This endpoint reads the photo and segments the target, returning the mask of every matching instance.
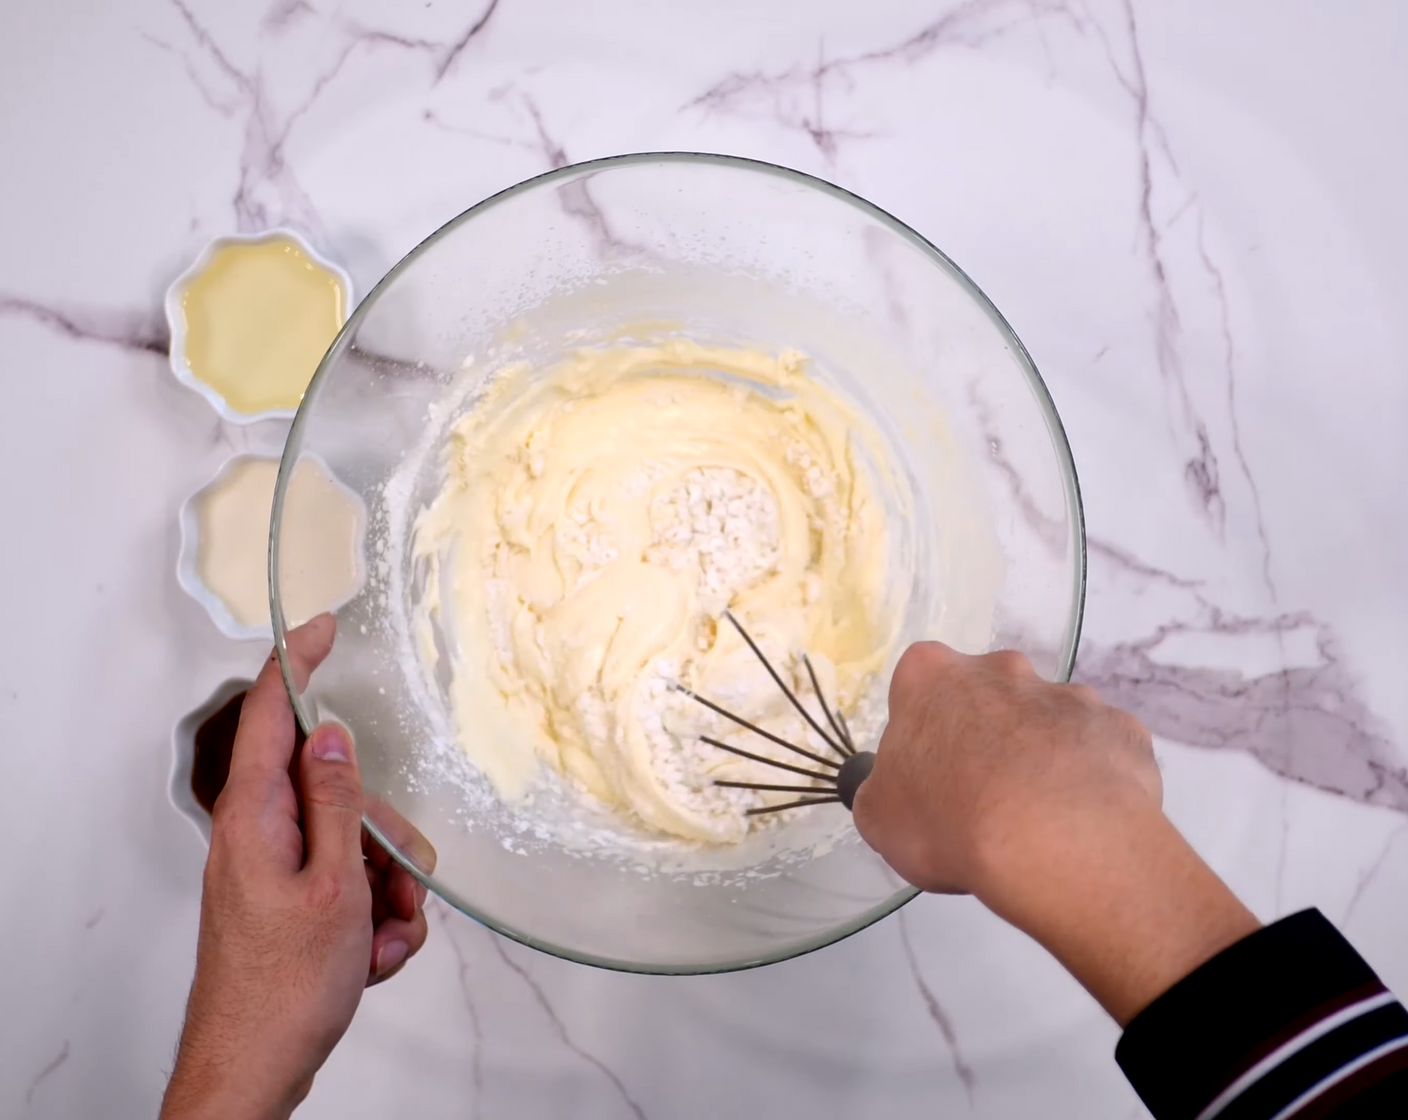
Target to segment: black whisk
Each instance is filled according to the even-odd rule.
[[[717,780],[713,784],[720,787],[794,793],[806,796],[785,803],[747,810],[747,815],[753,816],[813,805],[841,803],[850,810],[859,787],[871,772],[875,758],[873,752],[857,750],[841,710],[830,707],[823,696],[815,670],[806,654],[802,657],[813,691],[831,729],[831,734],[817,721],[783,680],[759,647],[730,612],[724,611],[725,616],[738,632],[792,705],[832,751],[840,758],[839,762],[792,743],[744,719],[682,685],[675,687],[712,711],[755,734],[827,770],[815,770],[777,760],[733,746],[707,736],[701,736],[701,741],[731,754],[824,783],[821,787]]]

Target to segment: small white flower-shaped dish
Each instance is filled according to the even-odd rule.
[[[351,278],[344,269],[317,252],[302,236],[290,229],[279,227],[255,234],[232,234],[213,239],[199,255],[190,267],[175,280],[167,290],[164,306],[170,337],[169,364],[178,381],[202,395],[221,417],[233,423],[243,425],[269,420],[292,420],[297,409],[275,409],[249,413],[235,410],[216,389],[194,375],[188,361],[186,351],[186,324],[183,301],[188,288],[212,262],[221,249],[230,245],[265,243],[284,239],[295,244],[314,262],[336,278],[342,289],[344,324],[352,309],[354,294]]]
[[[193,786],[196,735],[201,726],[238,694],[252,687],[253,681],[241,678],[231,678],[221,683],[205,702],[179,720],[172,732],[173,757],[168,798],[180,814],[189,820],[206,844],[210,842],[211,816],[196,798]]]
[[[220,632],[231,639],[273,641],[272,625],[251,626],[236,619],[223,599],[207,586],[201,578],[199,567],[201,504],[207,494],[219,486],[237,466],[251,459],[263,459],[277,463],[280,457],[258,454],[239,454],[227,460],[213,477],[184,502],[179,512],[180,542],[177,565],[177,581],[184,591],[203,606]]]

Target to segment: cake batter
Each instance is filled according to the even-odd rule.
[[[437,660],[428,622],[437,621],[452,653],[450,698],[460,745],[506,799],[523,796],[543,763],[656,831],[694,841],[738,841],[751,827],[746,808],[789,796],[713,787],[715,777],[776,781],[776,772],[702,744],[697,735],[724,736],[769,754],[768,744],[741,735],[670,687],[679,682],[800,743],[806,729],[731,627],[717,625],[728,607],[807,697],[799,654],[809,652],[829,697],[849,715],[890,652],[903,604],[892,601],[884,503],[871,467],[881,443],[847,404],[808,374],[802,356],[672,343],[584,350],[546,374],[523,368],[507,371],[452,430],[443,490],[416,521],[414,548],[426,565],[427,585],[417,609],[428,667]]]

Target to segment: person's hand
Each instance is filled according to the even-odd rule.
[[[205,871],[196,969],[176,1063],[161,1114],[165,1120],[199,1116],[230,1120],[286,1118],[311,1088],[312,1079],[350,1022],[365,987],[393,975],[425,942],[424,888],[362,831],[364,800],[353,744],[344,728],[327,722],[311,733],[295,761],[295,722],[275,658],[270,657],[244,701],[226,785],[215,805],[210,850]],[[287,634],[287,651],[295,682],[301,689],[332,647],[335,623],[325,614]],[[391,842],[427,874],[433,869],[436,854],[422,835],[387,806],[371,801],[364,808]]]
[[[910,646],[896,667],[890,690],[890,720],[880,742],[873,772],[856,793],[853,819],[862,836],[904,879],[926,891],[969,893],[1052,951],[1122,1023],[1182,976],[1257,926],[1255,920],[1192,850],[1161,812],[1162,786],[1149,732],[1134,716],[1104,704],[1089,687],[1044,682],[1023,655],[1009,651],[968,657],[936,642]]]
[[[1054,685],[1038,677],[1025,656],[1009,650],[970,658],[935,641],[911,645],[897,664],[889,690],[890,720],[879,745],[875,769],[859,789],[854,806],[855,823],[864,838],[903,878],[926,891],[985,895],[1000,888],[1007,872],[1018,871],[1038,853],[1062,847],[1078,831],[1099,825],[1116,813],[1159,811],[1163,791],[1149,733],[1135,717],[1104,704],[1093,691],[1082,686]]]

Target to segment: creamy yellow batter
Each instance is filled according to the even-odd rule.
[[[792,797],[714,788],[716,776],[776,781],[787,776],[698,743],[698,734],[722,735],[761,753],[781,753],[710,716],[669,686],[677,681],[801,742],[805,729],[721,614],[727,607],[805,692],[798,654],[809,652],[834,703],[849,712],[892,648],[903,603],[893,592],[884,496],[873,475],[882,442],[838,396],[808,375],[803,357],[675,342],[585,350],[547,373],[522,368],[506,372],[452,430],[443,490],[415,523],[415,552],[428,573],[419,609],[423,659],[434,665],[430,621],[437,623],[451,652],[451,700],[459,743],[505,798],[521,797],[543,762],[655,830],[700,842],[738,840],[750,827],[745,808]]]

